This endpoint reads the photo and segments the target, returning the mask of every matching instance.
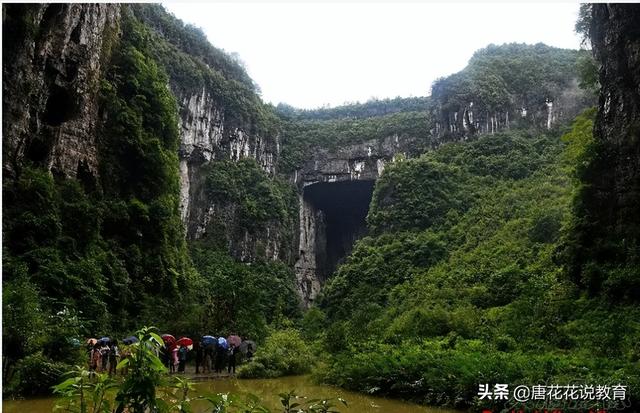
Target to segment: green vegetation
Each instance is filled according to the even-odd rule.
[[[150,28],[148,35],[154,46],[150,53],[168,73],[172,89],[181,97],[193,95],[201,95],[205,89],[212,99],[224,110],[225,122],[228,126],[242,127],[245,132],[263,137],[268,144],[275,146],[275,137],[279,130],[279,120],[275,114],[274,108],[263,103],[257,93],[257,88],[238,59],[211,45],[202,31],[192,26],[185,25],[179,20],[165,11],[161,5],[129,5],[133,12],[140,21]]]
[[[472,103],[476,122],[485,116],[483,123],[488,121],[485,114],[498,112],[511,114],[510,125],[528,128],[538,124],[539,119],[535,119],[535,112],[546,111],[546,99],[556,100],[564,91],[573,88],[572,84],[579,76],[577,62],[582,54],[575,50],[559,49],[542,44],[530,45],[513,43],[501,45],[491,45],[474,53],[466,68],[459,72],[444,78],[440,78],[433,83],[431,91],[434,107],[443,123],[453,122],[453,113],[457,113],[458,123],[462,123],[463,109]],[[514,115],[523,108],[532,113],[525,118]],[[576,92],[574,105],[582,99],[583,108],[587,98],[581,96]]]
[[[59,363],[73,363],[79,356],[66,341],[93,332],[126,331],[141,319],[162,320],[174,300],[179,300],[194,276],[190,265],[178,209],[177,106],[166,86],[167,77],[148,54],[149,45],[144,28],[132,18],[125,17],[122,25],[123,39],[113,51],[111,64],[101,85],[101,91],[106,121],[100,144],[100,180],[96,181],[91,174],[79,172],[78,180],[54,177],[45,168],[27,163],[21,167],[15,178],[4,179],[3,250],[4,330],[7,369],[3,376],[8,389],[25,382],[40,359],[44,377],[59,372]],[[34,385],[32,391],[43,391],[42,387]]]
[[[274,262],[239,263],[230,257],[226,251],[215,249],[203,242],[195,242],[190,249],[194,264],[202,278],[196,292],[190,302],[184,304],[184,311],[190,315],[186,327],[196,327],[201,333],[230,332],[235,331],[243,337],[262,340],[267,334],[267,326],[276,324],[285,319],[296,319],[300,317],[299,303],[295,289],[295,276],[290,268],[282,263]]]
[[[85,358],[73,340],[97,334],[122,336],[141,323],[153,323],[165,329],[199,333],[234,329],[259,341],[266,335],[267,325],[281,318],[298,318],[298,309],[291,270],[279,262],[240,264],[229,257],[224,241],[214,237],[216,230],[212,224],[208,247],[193,245],[194,267],[190,259],[179,211],[178,145],[178,105],[167,84],[184,86],[191,93],[200,93],[205,84],[225,108],[228,122],[245,122],[252,127],[246,132],[272,135],[277,120],[271,109],[262,104],[243,68],[222,52],[210,46],[203,35],[163,12],[159,6],[123,6],[120,37],[108,37],[102,58],[105,70],[99,85],[102,120],[98,150],[98,175],[81,166],[77,179],[53,176],[44,165],[28,162],[16,166],[16,174],[3,180],[3,312],[4,391],[26,394],[47,394],[62,372]],[[294,189],[280,181],[270,179],[253,161],[213,164],[210,169],[207,193],[232,208],[235,204],[238,230],[258,234],[271,223],[283,221],[292,229],[297,215]],[[18,36],[30,30],[33,9],[29,7],[7,11]],[[289,249],[288,236],[282,236],[281,249]]]
[[[476,102],[485,105],[486,109],[493,110],[513,104],[528,107],[533,107],[544,104],[546,98],[553,96],[577,77],[575,68],[577,51],[573,50],[553,48],[540,43],[533,46],[513,43],[502,45],[491,45],[474,53],[465,69],[451,76],[435,81],[432,87],[432,97],[445,109]]]
[[[267,338],[264,345],[259,348],[252,360],[241,366],[238,372],[238,376],[244,378],[271,378],[289,375],[303,374],[308,373],[313,365],[314,356],[311,349],[298,330],[289,328],[272,332]]]
[[[607,164],[606,154],[592,135],[595,110],[584,111],[562,137],[559,129],[541,134],[519,119],[512,131],[439,146],[432,136],[435,119],[474,102],[477,111],[544,107],[545,98],[571,87],[578,74],[583,87],[595,91],[599,87],[594,62],[585,52],[515,44],[488,47],[476,53],[465,70],[434,83],[431,98],[392,99],[310,111],[264,105],[240,61],[209,44],[200,30],[187,26],[155,5],[123,5],[122,37],[109,36],[100,88],[102,127],[100,131],[98,180],[83,165],[76,180],[54,175],[43,164],[26,160],[3,183],[3,380],[6,390],[27,395],[45,394],[69,367],[86,362],[76,338],[98,333],[117,336],[144,322],[192,334],[234,332],[263,343],[252,361],[239,368],[241,377],[272,377],[309,372],[315,362],[317,379],[355,390],[410,399],[423,403],[481,408],[476,396],[478,383],[559,383],[627,384],[632,404],[640,397],[640,331],[638,245],[608,233],[589,212],[593,205],[590,182]],[[315,307],[301,315],[292,267],[298,223],[298,193],[283,177],[298,168],[315,153],[396,136],[405,141],[411,158],[388,163],[376,186],[367,220],[369,235],[361,240],[325,286]],[[267,175],[254,160],[217,160],[203,166],[202,196],[216,209],[200,238],[187,245],[179,212],[178,149],[178,100],[202,94],[204,89],[225,114],[225,131],[237,127],[273,148],[280,138],[279,175]],[[78,368],[54,390],[65,399],[65,411],[189,411],[191,384],[181,379],[165,391],[164,369],[154,352],[162,342],[153,329],[142,329],[133,356],[119,365],[130,371],[122,383]],[[22,15],[7,7],[7,26],[13,30],[11,44],[38,36],[30,7]],[[259,400],[213,395],[206,397],[215,411],[266,411]],[[281,395],[284,411],[333,412],[332,401],[310,401],[298,406],[293,392]],[[589,24],[587,7],[582,7],[577,30],[584,34]],[[12,59],[14,49],[2,53]]]
[[[432,126],[431,117],[427,111],[401,111],[387,115],[362,118],[350,118],[323,120],[307,119],[284,121],[281,140],[282,147],[277,170],[282,173],[290,172],[301,166],[306,160],[310,159],[314,150],[335,150],[341,147],[396,136],[402,139],[412,140],[411,152],[415,154],[424,151],[430,144],[430,130]]]
[[[292,120],[333,120],[343,118],[365,118],[383,116],[400,112],[414,112],[427,111],[430,107],[430,99],[427,97],[415,97],[405,98],[398,97],[391,99],[372,99],[363,103],[358,103],[346,104],[331,108],[307,109],[298,109],[283,103],[278,104],[276,108],[277,112],[282,116]]]
[[[327,317],[326,345],[334,350],[325,368],[316,374],[321,380],[358,390],[403,397],[425,403],[463,407],[474,405],[478,382],[523,383],[588,382],[626,382],[637,395],[640,328],[637,307],[582,296],[580,287],[569,280],[556,258],[571,231],[573,190],[570,178],[589,154],[589,119],[593,110],[580,117],[563,140],[570,143],[565,147],[557,135],[530,136],[523,132],[482,137],[472,142],[446,145],[417,159],[400,162],[390,166],[376,186],[368,219],[373,234],[359,241],[351,255],[323,290],[320,307]]]
[[[223,208],[233,208],[233,219],[217,223],[221,226],[232,226],[223,230],[209,227],[208,231],[215,233],[219,231],[224,234],[247,230],[253,233],[259,230],[264,230],[268,224],[278,223],[284,230],[292,230],[297,218],[298,199],[294,188],[286,182],[278,178],[269,177],[253,159],[243,159],[237,162],[231,161],[224,161],[214,162],[206,167],[205,191],[208,199]]]
[[[102,86],[104,105],[108,119],[101,148],[101,183],[108,209],[103,219],[109,238],[122,240],[121,247],[127,258],[122,265],[129,270],[133,290],[170,296],[178,294],[188,281],[190,270],[179,212],[178,145],[177,105],[174,98],[166,87],[167,77],[150,55],[151,45],[146,28],[126,14],[122,27],[126,35],[112,57],[112,69]]]

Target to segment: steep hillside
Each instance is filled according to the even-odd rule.
[[[299,310],[292,269],[276,261],[250,267],[236,262],[230,254],[250,260],[286,258],[291,248],[260,244],[250,239],[251,233],[263,233],[267,221],[279,227],[294,228],[289,207],[293,189],[273,180],[277,138],[268,125],[277,119],[261,101],[241,65],[210,45],[199,31],[186,27],[157,6],[88,4],[2,5],[5,35],[3,77],[3,200],[3,347],[5,388],[24,393],[48,392],[66,363],[79,363],[72,338],[99,335],[123,335],[145,323],[193,335],[230,328],[255,337],[264,336],[267,323],[281,316],[295,317]],[[220,169],[207,164],[210,159],[242,160],[233,176],[236,186],[221,185]],[[197,233],[218,205],[231,211],[226,218],[218,217],[207,229],[216,236],[211,242],[190,243]]]
[[[594,103],[594,95],[578,88],[579,78],[579,67],[577,63],[584,51],[560,49],[541,44],[531,45],[513,43],[499,46],[491,45],[474,53],[466,68],[456,74],[435,81],[432,87],[432,98],[434,105],[437,135],[453,135],[481,133],[493,133],[516,127],[535,127],[549,129],[556,124],[571,121],[582,109]]]
[[[638,388],[638,341],[640,335],[638,306],[611,302],[602,297],[584,298],[579,287],[571,281],[556,258],[565,238],[571,231],[573,185],[569,178],[575,165],[571,154],[582,144],[580,134],[593,116],[592,110],[581,117],[562,143],[558,134],[511,132],[482,137],[474,142],[448,144],[418,158],[397,163],[387,168],[376,186],[367,221],[371,235],[358,241],[351,255],[324,288],[317,303],[326,318],[319,336],[331,356],[325,368],[316,374],[321,380],[360,391],[402,397],[423,403],[482,408],[505,407],[498,402],[477,400],[478,383],[541,383],[571,382],[626,383],[635,395]]]
[[[478,399],[478,383],[626,383],[628,400],[601,405],[607,408],[637,410],[640,326],[637,304],[638,271],[636,245],[637,190],[635,137],[637,66],[632,53],[637,42],[637,8],[630,6],[593,5],[585,9],[600,73],[600,99],[598,109],[590,109],[577,116],[571,128],[547,128],[536,111],[530,122],[509,122],[505,111],[500,116],[497,107],[511,107],[517,99],[551,100],[552,92],[528,94],[512,88],[500,73],[484,91],[496,91],[493,108],[479,125],[470,120],[472,112],[477,120],[477,73],[487,73],[480,63],[493,54],[499,67],[513,61],[495,50],[477,54],[465,71],[435,84],[432,97],[445,121],[444,135],[469,134],[483,130],[497,132],[471,142],[446,144],[420,157],[389,165],[377,183],[367,221],[370,235],[358,241],[352,253],[323,290],[316,308],[305,317],[307,333],[320,339],[332,355],[317,375],[321,380],[365,392],[393,395],[431,404],[444,404],[475,409],[525,407],[530,409],[548,407],[531,401],[523,405]],[[559,72],[543,70],[553,81],[575,83],[566,70],[572,65],[570,58]],[[536,80],[521,67],[509,74]],[[557,98],[546,113],[546,121],[553,120]],[[507,132],[507,125],[534,129]],[[553,50],[565,57],[572,52]]]
[[[590,37],[596,59],[599,64],[599,82],[601,89],[594,131],[594,139],[588,142],[581,160],[585,166],[578,171],[580,187],[574,206],[576,217],[573,223],[572,239],[567,242],[566,254],[569,273],[578,284],[589,290],[592,295],[606,294],[614,301],[622,299],[636,301],[640,298],[640,100],[636,87],[640,82],[638,51],[640,47],[640,34],[637,23],[640,18],[640,10],[632,5],[593,5],[588,16]]]
[[[633,153],[636,129],[634,96],[617,90],[618,77],[634,83],[634,70],[626,71],[619,45],[637,40],[633,30],[618,32],[605,23],[618,9],[594,9],[595,45],[603,64],[600,82],[605,90],[596,119],[598,145],[592,145],[593,112],[584,112],[567,135],[568,121],[594,102],[592,94],[578,88],[580,52],[539,45],[493,45],[477,52],[463,71],[434,82],[430,97],[389,99],[314,110],[267,106],[239,60],[211,45],[202,31],[183,23],[156,4],[3,4],[3,197],[3,348],[5,384],[21,393],[47,391],[66,365],[77,363],[73,337],[125,334],[144,323],[191,335],[232,332],[262,340],[271,329],[301,323],[307,338],[331,355],[321,376],[327,381],[360,390],[402,396],[436,404],[470,405],[480,375],[487,381],[563,380],[567,377],[635,383],[630,371],[638,365],[638,311],[632,305],[611,303],[611,296],[632,297],[636,283],[635,167],[624,160]],[[613,38],[618,54],[603,53]],[[615,190],[607,189],[605,179],[615,182]],[[301,307],[312,307],[302,320]],[[615,259],[602,252],[616,250]],[[608,196],[616,201],[604,208]]]

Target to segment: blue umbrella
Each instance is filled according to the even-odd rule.
[[[221,346],[224,350],[228,349],[228,344],[227,340],[223,337],[219,337],[221,338],[218,338],[218,342],[219,346]]]
[[[209,335],[202,336],[201,341],[201,342],[203,346],[207,346],[211,344],[216,342],[217,339],[213,336]]]
[[[122,340],[122,343],[126,345],[130,345],[139,341],[137,337],[133,336],[130,336]]]
[[[103,337],[98,340],[98,343],[102,344],[106,344],[110,343],[111,339],[108,337]]]

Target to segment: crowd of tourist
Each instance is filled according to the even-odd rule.
[[[213,372],[220,374],[226,369],[228,374],[235,374],[236,366],[240,359],[251,360],[256,349],[256,343],[250,340],[243,340],[237,335],[233,334],[228,337],[207,335],[195,341],[187,337],[182,337],[177,340],[171,334],[162,334],[164,344],[157,354],[170,373],[185,373],[187,364],[191,360],[195,360],[195,374],[209,374]],[[106,337],[99,339],[92,338],[87,340],[87,346],[90,371],[101,372],[107,372],[111,375],[116,373],[116,367],[119,362],[130,356],[131,346],[139,340],[133,336],[122,340],[122,346],[117,340]],[[126,366],[124,366],[122,374],[126,374]]]

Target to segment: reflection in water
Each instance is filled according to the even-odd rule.
[[[277,394],[294,390],[296,394],[312,398],[320,398],[327,399],[340,397],[348,401],[348,407],[340,405],[337,409],[341,412],[366,413],[451,413],[456,411],[421,406],[396,400],[380,398],[358,393],[350,392],[336,387],[313,384],[307,376],[294,376],[275,379],[243,380],[229,379],[217,379],[198,382],[196,386],[196,395],[202,395],[220,393],[231,393],[243,395],[253,394],[259,397],[268,408],[277,413],[281,407]],[[50,413],[55,402],[52,398],[15,401],[3,401],[3,412],[8,413]],[[196,403],[194,412],[204,412],[208,404],[204,403]]]

